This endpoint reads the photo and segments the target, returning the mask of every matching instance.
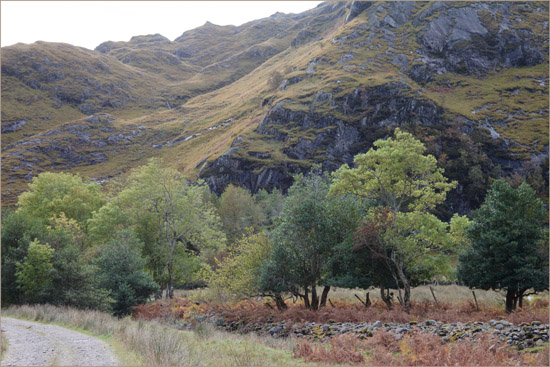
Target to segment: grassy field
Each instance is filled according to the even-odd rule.
[[[437,300],[441,302],[454,303],[466,302],[469,300],[474,301],[472,290],[464,286],[452,285],[426,285],[413,288],[411,292],[412,300],[417,302],[428,301],[433,301],[433,297],[430,290],[432,288]],[[359,302],[355,296],[356,294],[364,300],[366,292],[369,292],[371,300],[380,300],[380,290],[377,288],[372,288],[367,290],[361,289],[331,288],[329,295],[330,300],[342,300]],[[475,290],[476,297],[479,303],[493,306],[504,305],[505,293],[491,290]],[[186,290],[176,289],[174,293],[176,297],[192,297],[205,300],[208,300],[208,294],[203,290]],[[548,292],[544,292],[532,297],[532,299],[539,298],[543,298],[548,299],[549,295]],[[318,288],[318,294],[321,294],[323,288]]]

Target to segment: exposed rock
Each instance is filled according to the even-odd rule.
[[[345,20],[345,23],[347,23],[354,19],[356,17],[373,4],[373,2],[369,1],[352,1],[349,7],[349,12]]]
[[[13,132],[27,124],[27,120],[19,120],[21,121],[11,122],[12,123],[2,121],[1,132],[2,133],[8,133]]]

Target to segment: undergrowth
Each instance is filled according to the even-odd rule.
[[[308,361],[322,363],[356,365],[389,366],[499,366],[528,365],[549,366],[548,346],[544,352],[534,354],[526,353],[521,353],[512,347],[498,342],[487,335],[483,335],[476,340],[444,343],[436,335],[421,333],[416,333],[397,339],[395,335],[385,331],[377,331],[372,338],[365,341],[346,335],[335,337],[325,344],[302,340],[298,341],[293,355],[297,358],[302,358]]]
[[[156,302],[136,307],[133,316],[138,319],[150,320],[163,318],[182,319],[186,321],[192,321],[195,316],[213,313],[223,315],[226,321],[235,321],[246,320],[250,322],[277,322],[285,320],[292,323],[315,322],[319,323],[332,322],[373,322],[378,320],[384,322],[407,323],[413,321],[420,322],[428,320],[434,320],[450,323],[474,321],[506,320],[515,324],[526,322],[548,320],[548,299],[539,299],[534,301],[515,312],[507,314],[501,305],[491,305],[480,303],[478,311],[473,301],[469,300],[456,304],[447,302],[413,301],[412,308],[408,311],[397,305],[389,311],[383,302],[377,300],[373,302],[371,307],[366,308],[357,301],[337,300],[316,312],[307,309],[300,303],[288,303],[288,309],[281,312],[276,310],[268,300],[258,299],[224,303],[208,302],[196,302],[192,300],[180,298],[175,298],[171,300],[160,300]]]

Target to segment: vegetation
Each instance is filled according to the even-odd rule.
[[[457,183],[448,183],[434,156],[424,156],[425,146],[410,134],[395,129],[395,139],[380,140],[374,143],[374,147],[364,154],[357,155],[354,160],[356,168],[351,169],[346,165],[335,172],[335,180],[331,187],[332,194],[347,193],[364,198],[372,203],[356,235],[354,250],[367,250],[362,255],[383,263],[382,267],[376,264],[369,269],[374,275],[370,277],[383,291],[388,282],[388,275],[395,280],[394,287],[399,290],[399,302],[406,306],[410,306],[410,295],[411,281],[425,281],[439,274],[445,274],[445,252],[453,250],[453,242],[448,238],[447,225],[428,212],[444,200],[447,192],[454,187]],[[390,308],[391,300],[388,293],[383,297]],[[381,277],[380,267],[387,276]]]
[[[475,3],[411,4],[408,14],[389,2],[376,4],[352,18],[344,3],[325,4],[299,16],[278,15],[238,27],[206,24],[172,42],[159,35],[134,37],[128,42],[106,42],[95,52],[60,44],[15,45],[7,48],[2,61],[3,123],[11,131],[3,135],[3,203],[14,207],[2,212],[2,300],[8,315],[61,323],[115,336],[139,355],[143,365],[202,364],[237,365],[303,365],[293,357],[316,363],[416,365],[446,364],[547,364],[542,352],[530,357],[487,337],[465,343],[442,342],[434,336],[417,334],[397,340],[381,332],[367,342],[342,336],[321,345],[306,341],[276,342],[253,337],[229,337],[193,320],[213,314],[239,324],[254,322],[416,322],[433,319],[459,323],[505,319],[517,324],[548,319],[548,301],[525,298],[548,289],[548,159],[544,155],[548,133],[548,56],[543,51],[537,63],[519,67],[504,64],[495,51],[513,31],[525,38],[525,54],[549,42],[543,25],[548,13],[547,3],[510,4],[504,28],[499,25],[504,16],[491,5],[478,12],[479,22],[491,33],[448,47],[437,56],[422,46],[428,22]],[[484,52],[491,61],[488,70],[458,64],[454,73],[431,71],[422,59],[442,60],[453,46]],[[163,325],[121,318],[130,314],[137,319],[159,319],[171,326],[183,320],[196,326],[194,333],[168,329]],[[461,282],[475,289],[478,297],[456,284],[441,288],[421,285],[436,282]],[[181,300],[175,288],[207,287]],[[402,18],[388,29],[392,11],[398,10]],[[214,194],[200,177],[220,178],[213,181]],[[269,192],[256,187],[262,182],[278,187]],[[51,173],[69,168],[80,174]],[[361,139],[348,145],[349,133]],[[227,173],[225,162],[239,170]],[[109,311],[116,319],[93,310]],[[335,173],[323,172],[316,162]]]
[[[293,355],[312,362],[332,364],[383,366],[441,366],[445,365],[466,366],[539,365],[546,365],[548,361],[548,356],[545,352],[534,355],[522,354],[508,345],[495,344],[495,339],[484,335],[478,340],[457,342],[441,344],[437,336],[430,334],[414,334],[398,341],[389,333],[382,331],[377,333],[370,340],[366,341],[344,335],[332,339],[325,345],[314,343],[310,341],[299,341]]]
[[[238,300],[230,300],[222,303],[205,290],[187,290],[184,297],[177,297],[171,300],[162,300],[137,306],[133,314],[133,318],[147,320],[171,320],[193,324],[203,319],[204,315],[215,314],[229,324],[234,323],[238,324],[255,323],[265,324],[283,322],[288,325],[295,324],[302,325],[312,322],[320,324],[333,322],[346,323],[372,323],[378,320],[384,323],[417,323],[432,320],[450,323],[487,322],[491,320],[505,320],[517,325],[537,321],[544,321],[548,316],[548,292],[527,298],[520,312],[505,313],[504,301],[505,295],[501,292],[493,291],[475,290],[476,298],[478,302],[477,307],[470,289],[464,286],[452,285],[431,285],[415,287],[412,293],[411,308],[407,309],[399,304],[389,310],[376,289],[354,289],[332,288],[327,306],[316,311],[305,308],[303,302],[287,302],[287,308],[281,312],[277,310],[273,301],[265,298],[253,298]],[[356,295],[366,291],[373,294],[371,307],[366,308],[357,300]],[[438,304],[433,299],[432,290],[437,298]],[[318,287],[318,293],[322,292],[323,287]]]
[[[33,321],[52,323],[75,328],[89,332],[99,336],[110,336],[126,350],[137,357],[132,364],[142,366],[159,366],[185,365],[208,366],[216,365],[231,366],[273,365],[290,366],[303,366],[303,361],[292,359],[291,352],[294,343],[252,336],[239,336],[218,331],[210,328],[195,332],[176,330],[155,322],[134,321],[128,318],[120,319],[112,317],[108,314],[95,311],[45,305],[25,306],[12,306],[1,310],[4,316],[27,319]]]
[[[306,176],[298,175],[285,200],[279,221],[272,232],[272,239],[274,246],[270,256],[263,266],[259,280],[261,289],[277,293],[291,293],[295,296],[303,299],[305,307],[314,310],[325,306],[330,288],[326,281],[328,274],[328,263],[334,252],[334,247],[345,240],[349,240],[357,223],[358,215],[352,201],[345,198],[328,198],[329,186],[329,180],[318,171],[314,171]],[[320,298],[316,290],[318,285],[324,285],[325,287]]]
[[[523,182],[516,190],[503,180],[497,180],[493,184],[483,204],[475,214],[472,224],[468,231],[472,244],[461,257],[458,272],[460,278],[469,286],[484,289],[506,289],[506,312],[513,312],[517,305],[522,306],[524,295],[548,289],[548,262],[547,231],[543,226],[543,221],[547,218],[544,211],[542,201],[536,198],[534,190],[527,184]]]
[[[150,295],[172,297],[176,285],[196,285],[205,282],[218,293],[218,301],[264,296],[271,297],[280,311],[288,308],[285,297],[302,298],[305,308],[314,311],[326,307],[331,286],[366,289],[378,286],[381,299],[390,310],[393,305],[393,289],[398,289],[397,300],[407,309],[412,308],[411,287],[435,280],[455,280],[456,255],[460,254],[459,277],[470,286],[508,290],[507,310],[511,311],[518,302],[521,308],[523,296],[549,288],[546,275],[548,262],[544,260],[542,219],[546,216],[541,203],[526,182],[514,189],[499,179],[472,222],[465,216],[454,215],[447,223],[432,213],[456,183],[447,181],[433,156],[425,154],[426,147],[410,134],[397,129],[394,137],[376,141],[373,149],[356,157],[354,169],[344,165],[331,178],[318,167],[306,175],[297,175],[284,200],[279,192],[251,194],[242,188],[228,186],[220,198],[211,195],[202,181],[191,185],[173,168],[163,168],[159,159],[133,170],[126,179],[112,182],[108,201],[95,183],[86,183],[77,175],[45,173],[38,176],[20,198],[18,211],[4,213],[2,272],[2,294],[6,303],[44,303],[107,310],[118,316],[129,314],[134,306],[147,302]],[[495,243],[495,237],[500,242],[499,251],[490,257],[484,246]],[[502,248],[509,248],[510,264],[501,264]],[[492,269],[488,274],[477,272],[473,268]],[[373,303],[367,298],[364,303],[367,308]]]
[[[151,275],[145,272],[145,263],[140,254],[142,245],[132,232],[128,231],[119,231],[116,236],[110,242],[101,252],[95,262],[101,275],[100,287],[110,290],[114,302],[112,306],[112,311],[115,316],[124,316],[131,313],[133,305],[145,303],[151,294],[158,291],[158,286],[154,281]]]

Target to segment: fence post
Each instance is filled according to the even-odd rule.
[[[478,302],[476,297],[475,292],[473,289],[472,292],[474,299],[476,307],[476,310],[479,311],[479,309]]]
[[[434,293],[432,286],[429,287],[432,295],[437,306],[439,307],[439,304]]]

